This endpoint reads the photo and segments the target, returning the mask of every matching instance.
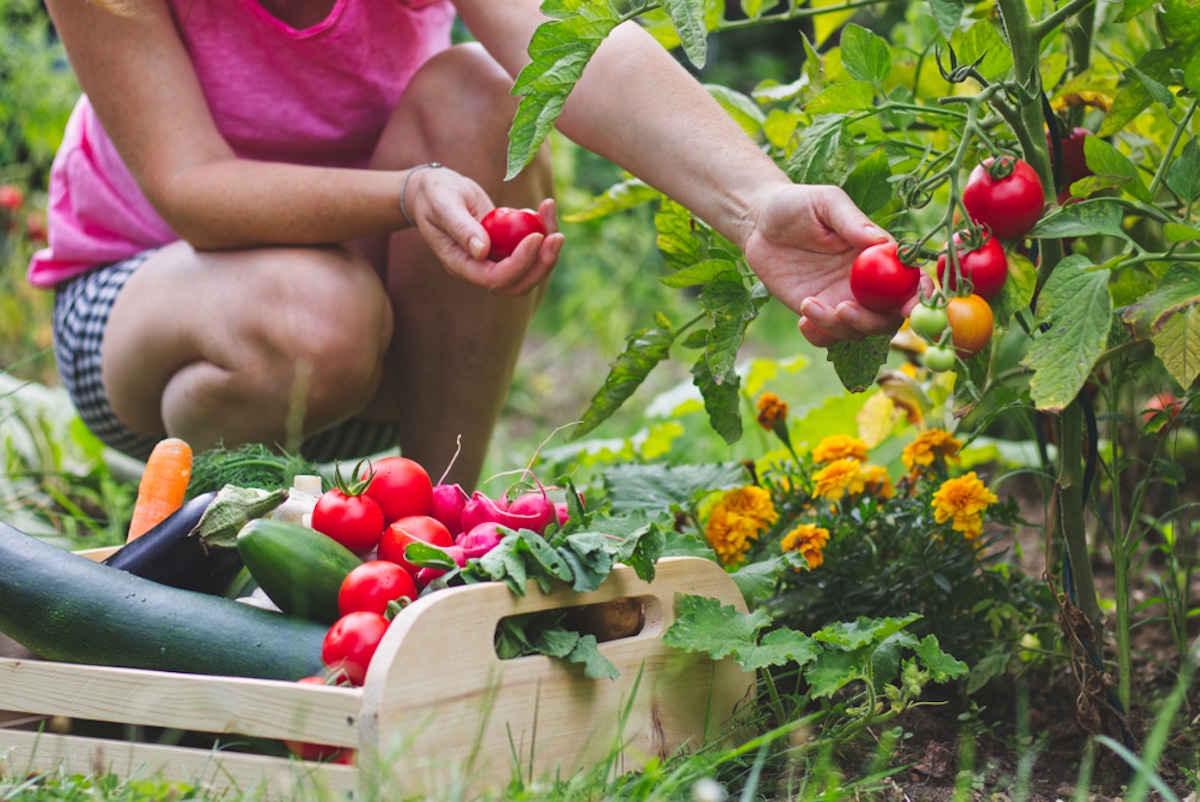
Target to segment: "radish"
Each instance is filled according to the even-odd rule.
[[[508,506],[507,513],[509,521],[508,526],[513,529],[529,529],[540,535],[544,533],[550,524],[558,520],[557,513],[554,505],[544,493],[535,491],[524,494],[518,497]]]
[[[569,520],[570,516],[568,503],[564,501],[565,502],[555,502],[554,506],[558,522],[560,528],[564,527]]]
[[[457,536],[463,532],[462,519],[463,510],[468,501],[468,496],[459,484],[439,484],[433,488],[432,507],[431,516],[446,526],[452,535]]]
[[[480,523],[497,523],[509,526],[506,514],[507,503],[505,499],[493,500],[481,492],[477,491],[465,503],[460,519],[461,532],[469,532]]]
[[[478,525],[468,532],[461,535],[455,545],[460,548],[468,559],[481,557],[497,546],[504,537],[504,533],[500,531],[498,523],[486,522]]]
[[[437,568],[427,567],[421,567],[417,572],[414,578],[419,589],[423,589],[430,583],[436,579],[444,575],[446,571]],[[454,561],[459,568],[464,567],[467,561],[467,557],[462,548],[456,545],[443,549]]]

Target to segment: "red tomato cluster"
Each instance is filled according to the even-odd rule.
[[[987,227],[998,238],[1004,240],[1019,239],[1031,230],[1041,217],[1045,207],[1044,189],[1037,172],[1024,160],[1001,156],[1000,161],[989,157],[972,169],[962,194],[962,202],[970,218],[979,225]]]

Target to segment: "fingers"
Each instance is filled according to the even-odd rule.
[[[854,249],[859,250],[891,239],[890,235],[867,217],[842,189],[834,187],[823,188],[817,198],[818,213],[827,227],[838,234]]]
[[[808,298],[802,303],[799,330],[814,345],[827,348],[842,340],[859,341],[870,335],[895,333],[905,318],[899,314],[880,314],[866,309],[853,301],[844,301],[832,307],[816,298]]]

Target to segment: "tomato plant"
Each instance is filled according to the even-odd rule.
[[[979,353],[990,342],[994,327],[994,315],[987,301],[977,294],[950,298],[946,310],[954,347],[964,359]]]
[[[885,242],[865,248],[854,260],[850,274],[850,287],[855,298],[864,308],[881,313],[897,312],[916,292],[919,284],[920,270],[914,266],[904,264],[899,257],[897,242]]]
[[[962,242],[970,240],[970,235],[963,232],[955,233],[952,244],[947,247],[958,247],[959,274],[969,282],[974,293],[990,300],[1000,292],[1008,278],[1009,270],[1007,258],[1003,247],[997,238],[984,231],[981,235],[982,240],[975,248],[960,247]],[[938,258],[937,269],[939,280],[949,293],[958,290],[958,281],[947,254],[943,252]]]
[[[386,615],[390,603],[405,598],[411,601],[417,598],[417,589],[411,573],[402,566],[394,562],[380,559],[367,561],[351,570],[343,581],[338,597],[339,614],[343,615],[357,611],[367,611]]]
[[[544,236],[547,232],[545,225],[537,213],[529,209],[516,209],[508,207],[497,207],[484,216],[481,223],[487,232],[491,243],[488,258],[492,260],[499,260],[510,256],[525,237],[536,233]]]
[[[312,513],[311,526],[315,529],[325,534],[355,553],[364,554],[375,548],[379,541],[385,526],[384,512],[373,498],[364,494],[367,482],[363,481],[351,484],[346,482],[339,469],[335,469],[335,486],[323,493],[318,499]]]
[[[403,517],[415,515],[429,515],[433,506],[433,484],[427,472],[417,461],[396,456],[377,460],[364,469],[360,476],[362,480],[371,479],[363,492],[378,503],[384,514],[385,522],[389,523]]]
[[[410,542],[421,541],[444,549],[454,545],[454,539],[445,525],[430,516],[410,516],[396,521],[389,525],[379,541],[378,555],[379,559],[394,562],[414,575],[419,569],[405,558],[404,550]]]
[[[953,348],[938,346],[930,346],[923,354],[924,363],[929,370],[935,372],[943,372],[951,370],[955,367],[957,360],[955,352]]]
[[[962,193],[962,202],[972,220],[990,229],[995,237],[1005,240],[1018,239],[1025,235],[1041,218],[1045,203],[1043,185],[1036,171],[1024,160],[1005,157],[999,159],[988,158],[972,169]]]
[[[324,665],[333,673],[343,675],[352,684],[358,686],[362,685],[371,660],[390,623],[386,617],[379,613],[364,611],[356,611],[342,616],[328,630],[322,643],[321,658]]]

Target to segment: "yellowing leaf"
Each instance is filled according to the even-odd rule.
[[[871,394],[857,414],[856,419],[858,423],[858,436],[870,450],[879,445],[892,433],[898,416],[902,414],[888,395],[880,391]]]

